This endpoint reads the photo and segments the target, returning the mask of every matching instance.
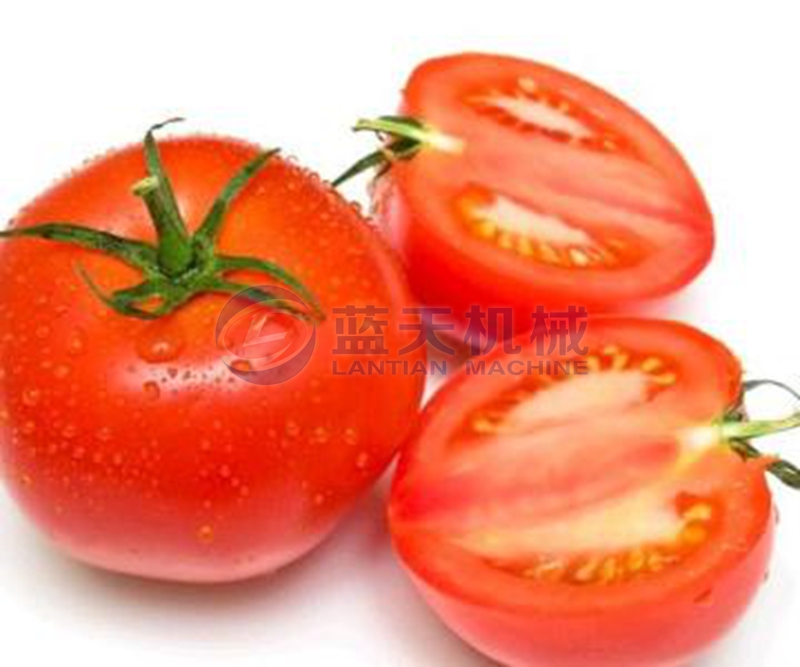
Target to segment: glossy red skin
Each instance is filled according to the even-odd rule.
[[[389,514],[394,546],[404,566],[426,601],[452,631],[479,651],[502,664],[517,667],[675,667],[689,663],[729,632],[746,610],[766,576],[773,547],[775,516],[762,462],[743,462],[728,450],[719,450],[710,461],[709,471],[730,477],[724,537],[733,548],[723,548],[718,541],[703,548],[691,571],[679,566],[654,576],[636,592],[626,591],[623,584],[617,594],[601,587],[553,591],[529,589],[526,583],[488,567],[482,560],[432,534],[413,529],[414,509],[409,505],[408,486],[419,471],[427,474],[435,464],[433,450],[442,445],[426,436],[445,414],[450,424],[476,383],[487,381],[461,373],[426,407],[417,433],[403,453],[393,483]],[[705,395],[684,396],[690,415],[708,411],[709,401],[732,406],[740,390],[738,362],[717,342],[681,324],[640,321],[617,320],[630,328],[632,338],[651,339],[653,327],[668,335],[670,326],[705,340],[709,357],[716,356],[717,373]],[[699,368],[689,381],[699,393],[703,375]]]
[[[317,327],[316,348],[307,366],[291,380],[270,387],[244,382],[227,370],[215,340],[216,316],[229,297],[204,294],[158,322],[146,322],[117,315],[97,299],[75,273],[80,264],[106,292],[138,281],[137,271],[96,253],[33,238],[0,243],[0,452],[6,485],[26,513],[57,545],[77,559],[111,570],[170,580],[209,582],[236,580],[272,571],[302,556],[329,534],[343,514],[383,471],[416,418],[424,376],[332,376],[335,340],[333,307],[370,304],[393,309],[385,340],[391,358],[417,334],[398,330],[399,310],[409,304],[409,293],[390,251],[357,211],[317,177],[286,160],[274,157],[230,208],[219,243],[220,251],[272,259],[297,275],[318,298],[329,317]],[[15,220],[16,227],[56,221],[78,223],[152,241],[154,233],[145,209],[129,188],[145,175],[141,145],[111,152],[81,168],[31,203]],[[161,142],[163,159],[188,226],[194,230],[225,183],[258,149],[250,144],[225,138],[195,137]],[[242,273],[238,279],[263,285],[263,275]],[[341,366],[370,357],[336,356]],[[413,361],[424,357],[422,349],[403,357]]]
[[[397,163],[375,183],[373,200],[377,220],[387,229],[404,259],[414,293],[426,304],[452,307],[455,320],[462,320],[471,305],[514,308],[517,331],[531,328],[530,312],[535,305],[582,304],[597,312],[610,312],[676,291],[692,280],[710,260],[714,244],[712,216],[698,183],[677,151],[648,121],[608,93],[569,74],[539,64],[514,58],[477,54],[464,54],[427,60],[413,72],[405,88],[400,112],[429,122],[440,131],[464,140],[463,152],[456,155],[426,147],[409,161]],[[609,271],[571,269],[564,272],[543,271],[530,260],[521,261],[513,254],[494,247],[494,243],[475,238],[461,225],[444,222],[449,216],[444,211],[457,189],[473,180],[506,188],[518,180],[518,195],[526,193],[534,203],[543,193],[534,194],[531,184],[560,199],[558,216],[585,215],[600,202],[669,222],[688,231],[679,249],[660,248],[667,253],[644,270],[635,268],[608,277]],[[639,176],[648,182],[627,189],[609,175],[602,156],[579,149],[555,159],[548,144],[459,109],[456,90],[482,84],[491,89],[496,83],[527,74],[558,90],[568,87],[573,97],[591,107],[601,105],[612,126],[627,134],[646,157]],[[558,166],[549,171],[538,164],[549,158]]]
[[[771,555],[774,533],[774,521],[765,521],[764,530],[747,546],[750,550],[715,578],[713,607],[705,607],[687,594],[678,599],[662,601],[647,609],[622,609],[599,616],[587,614],[555,619],[544,614],[526,618],[517,613],[478,606],[444,593],[407,569],[426,601],[452,630],[475,648],[502,664],[517,667],[678,667],[689,664],[728,633],[744,614],[764,579]]]

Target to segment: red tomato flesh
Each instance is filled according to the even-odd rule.
[[[486,306],[515,306],[521,311],[520,328],[529,326],[532,303],[578,303],[598,309],[615,309],[625,304],[666,294],[690,282],[710,259],[713,243],[712,218],[698,183],[675,148],[643,117],[606,92],[571,75],[540,64],[508,57],[467,54],[428,60],[415,70],[405,88],[401,112],[427,123],[459,148],[448,149],[426,146],[410,160],[397,162],[375,187],[376,210],[404,256],[415,292],[423,300],[435,306],[451,306],[458,318],[474,303]]]
[[[737,361],[720,343],[689,327],[666,321],[591,320],[584,342],[589,348],[587,356],[550,357],[554,360],[583,359],[588,374],[460,376],[434,398],[411,445],[402,457],[393,486],[389,512],[393,538],[399,555],[428,600],[446,623],[468,642],[501,663],[521,667],[641,667],[682,664],[719,638],[741,615],[765,576],[772,541],[773,513],[762,461],[745,462],[724,444],[709,438],[711,422],[723,416],[740,398],[740,371]],[[529,347],[513,359],[535,359]],[[495,355],[502,364],[511,358]]]

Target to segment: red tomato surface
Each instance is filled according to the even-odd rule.
[[[399,330],[397,322],[410,297],[390,251],[357,211],[313,174],[275,156],[239,196],[226,217],[219,245],[221,252],[271,259],[298,276],[318,299],[328,318],[316,325],[316,346],[308,365],[289,381],[265,387],[236,377],[223,362],[231,357],[215,338],[217,318],[230,296],[204,293],[159,321],[144,321],[119,315],[100,301],[75,272],[81,265],[104,292],[138,283],[139,272],[100,253],[39,239],[21,238],[0,242],[0,453],[7,486],[27,514],[58,545],[78,559],[112,570],[160,578],[203,582],[234,580],[266,572],[291,562],[317,545],[385,468],[416,417],[424,375],[332,375],[332,359],[344,367],[376,356],[332,353],[337,344],[333,308],[347,305],[388,307],[384,359],[394,359],[416,334]],[[146,209],[130,188],[146,175],[141,146],[130,146],[90,162],[35,200],[13,222],[18,228],[46,222],[70,222],[152,242],[155,234]],[[163,141],[160,150],[188,228],[194,230],[230,177],[257,153],[254,145],[225,138],[195,137]],[[277,313],[269,325],[295,337],[303,326],[291,315]],[[233,276],[252,285],[267,282],[262,274],[241,273]],[[236,344],[247,332],[233,322],[229,339]],[[278,358],[282,351],[267,343],[263,353]],[[405,356],[413,362],[425,355],[422,348]]]
[[[698,183],[675,148],[643,117],[606,92],[571,75],[543,65],[510,57],[465,54],[428,60],[417,68],[406,85],[400,113],[420,120],[461,147],[447,150],[427,145],[408,161],[399,161],[376,183],[374,201],[378,219],[389,229],[406,262],[413,291],[424,301],[435,306],[450,306],[459,318],[473,305],[517,308],[517,329],[529,328],[532,304],[581,304],[602,311],[672,292],[692,280],[710,260],[713,243],[712,217]]]
[[[588,353],[549,356],[549,361],[583,361],[586,373],[548,371],[514,374],[464,372],[434,397],[400,462],[392,490],[389,514],[395,548],[424,596],[448,626],[470,644],[502,664],[518,667],[643,667],[684,664],[719,638],[740,618],[765,576],[772,544],[774,516],[762,460],[745,461],[717,438],[711,424],[740,401],[740,365],[724,346],[693,328],[675,323],[627,319],[593,319],[582,342]],[[519,356],[495,355],[485,363],[535,362],[544,360],[529,346]]]

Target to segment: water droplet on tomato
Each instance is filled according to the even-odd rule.
[[[143,390],[148,399],[154,400],[158,400],[160,398],[161,392],[159,385],[154,381],[148,381],[143,384]]]
[[[38,389],[32,388],[24,391],[22,395],[22,403],[28,407],[33,407],[37,405],[41,397],[41,393]]]
[[[162,363],[175,360],[181,353],[184,346],[184,342],[182,338],[173,332],[168,332],[157,329],[149,329],[140,335],[136,342],[136,346],[137,352],[142,359],[149,363]]]
[[[61,435],[65,438],[69,439],[74,438],[77,434],[77,428],[72,424],[68,424],[61,430]]]
[[[70,367],[64,364],[58,364],[53,370],[53,375],[58,379],[64,379],[69,375],[71,371]]]
[[[236,359],[231,363],[231,367],[236,370],[242,372],[250,372],[252,369],[252,365],[250,361],[245,359]]]
[[[35,333],[36,337],[41,340],[47,339],[50,334],[50,328],[45,325],[43,325],[36,328]]]
[[[366,452],[361,452],[356,459],[356,467],[360,470],[364,470],[368,467],[370,460],[370,455]]]
[[[199,528],[197,532],[197,536],[199,541],[207,544],[212,542],[215,536],[213,527],[209,525],[204,525]]]
[[[74,334],[70,339],[68,343],[68,351],[71,355],[75,356],[79,355],[84,351],[85,347],[82,339],[79,334]]]

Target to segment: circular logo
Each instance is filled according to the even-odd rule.
[[[271,285],[250,287],[233,296],[221,311],[216,327],[216,339],[218,348],[224,353],[223,361],[233,374],[248,382],[263,385],[279,384],[297,375],[307,364],[313,352],[316,339],[316,330],[313,320],[305,315],[309,310],[302,299],[288,289]]]

